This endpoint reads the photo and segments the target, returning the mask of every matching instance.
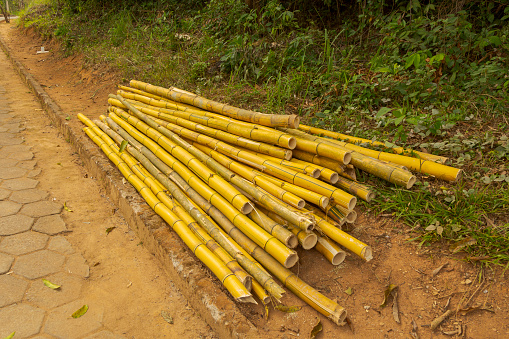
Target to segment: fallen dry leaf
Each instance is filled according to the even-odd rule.
[[[323,330],[323,328],[322,324],[320,320],[318,320],[318,322],[313,328],[310,334],[310,339],[315,339],[318,334]]]
[[[448,265],[448,263],[445,263],[443,264],[437,268],[432,272],[432,277],[435,277],[442,269]]]

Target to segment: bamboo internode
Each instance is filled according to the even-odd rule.
[[[118,94],[109,96],[109,117],[101,116],[95,124],[79,113],[78,118],[86,125],[85,132],[102,150],[157,214],[161,216],[200,260],[209,268],[236,300],[243,302],[255,302],[250,291],[266,306],[271,300],[279,302],[286,291],[273,278],[278,279],[286,288],[338,325],[344,324],[346,310],[304,282],[288,269],[297,263],[298,257],[294,248],[299,247],[303,253],[319,252],[333,265],[338,265],[345,260],[347,250],[368,261],[373,258],[371,247],[342,230],[342,225],[354,223],[358,214],[354,209],[357,197],[369,202],[375,197],[370,187],[356,181],[356,170],[362,170],[392,183],[410,188],[417,178],[407,169],[449,180],[460,177],[461,171],[438,163],[446,159],[398,147],[390,149],[396,154],[376,151],[359,145],[385,146],[380,143],[298,124],[298,117],[264,114],[222,104],[176,88],[168,89],[133,80],[130,86],[119,86]],[[419,158],[404,157],[410,154]]]

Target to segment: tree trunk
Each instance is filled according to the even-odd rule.
[[[1,1],[0,4],[0,9],[2,13],[5,18],[6,23],[9,23],[10,22],[8,13],[7,13],[2,5]]]

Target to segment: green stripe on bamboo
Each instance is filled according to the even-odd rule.
[[[211,270],[237,301],[244,302],[254,302],[251,295],[234,274],[227,268],[225,264],[206,247],[178,217],[156,198],[154,194],[129,168],[109,147],[101,138],[94,133],[89,126],[84,129],[87,134],[103,151],[108,157],[119,169],[124,176],[135,188],[154,211],[161,216],[198,258],[201,261]]]
[[[289,267],[293,266],[297,262],[298,258],[295,252],[289,249],[280,242],[275,237],[271,236],[248,218],[241,213],[219,194],[206,185],[194,175],[183,165],[175,159],[170,156],[167,152],[151,139],[147,137],[115,114],[111,113],[110,117],[116,123],[126,130],[132,136],[137,140],[146,146],[168,165],[180,175],[205,198],[209,200],[225,214],[239,228],[277,259]]]
[[[160,181],[163,185],[198,223],[233,257],[237,260],[242,267],[247,271],[274,297],[279,300],[284,292],[284,291],[249,254],[232,239],[221,230],[199,207],[195,206],[193,201],[186,197],[182,191],[198,200],[204,201],[211,206],[210,209],[216,209],[193,189],[174,171],[162,161],[158,158],[147,148],[138,142],[111,119],[107,118],[107,122],[114,130],[110,129],[105,125],[98,124],[110,137],[114,138],[117,144],[121,144],[123,140],[128,140],[127,151],[143,164],[146,169]],[[223,218],[226,222],[230,223],[229,219]]]
[[[164,117],[164,120],[191,130],[199,132],[213,137],[228,143],[240,146],[253,151],[273,156],[279,158],[289,160],[292,156],[292,151],[287,149],[282,148],[246,138],[230,133],[203,125],[199,123],[168,114],[163,113],[161,108],[150,106],[146,107],[139,102],[129,100],[125,100],[144,113],[156,117]],[[118,100],[111,97],[108,100],[109,103],[120,108],[125,108],[125,106]]]
[[[265,114],[238,108],[203,98],[197,95],[174,88],[167,89],[162,87],[155,86],[135,80],[131,80],[130,86],[136,88],[164,97],[174,101],[196,106],[205,110],[214,112],[240,120],[258,124],[271,127],[288,127],[297,128],[300,120],[296,115],[283,115]]]
[[[357,152],[357,148],[362,148],[357,146],[351,145],[355,148],[351,154],[352,157],[351,162],[355,167],[372,174],[394,184],[406,187],[407,189],[411,188],[416,181],[416,177],[409,172],[397,167],[388,165],[373,157]],[[293,129],[284,129],[288,132],[301,138],[313,141],[316,140],[324,144],[340,147],[347,146],[336,144],[341,142],[334,140],[321,138],[306,134],[305,132]]]
[[[362,144],[366,143],[375,146],[380,146],[388,148],[386,144],[378,141],[370,140],[343,134],[323,129],[300,124],[298,129],[315,135],[324,136],[354,144]],[[395,153],[405,155],[416,155],[422,159],[440,163],[443,164],[449,159],[447,157],[439,156],[410,149],[397,146],[391,146],[390,149]]]

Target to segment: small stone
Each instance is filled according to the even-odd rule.
[[[27,172],[25,169],[17,167],[8,167],[6,168],[0,168],[0,179],[9,179],[20,178],[24,176]]]
[[[0,187],[12,190],[22,190],[35,188],[38,185],[39,181],[33,179],[27,178],[21,178],[17,179],[13,179],[5,180]]]
[[[4,239],[0,244],[0,251],[14,255],[20,255],[36,251],[45,247],[49,237],[47,235],[29,231],[27,232],[21,233],[14,235],[9,236]]]
[[[6,254],[0,253],[0,275],[7,273],[11,267],[12,264],[15,258]]]
[[[12,194],[9,200],[24,204],[40,201],[47,198],[48,194],[48,192],[38,189],[26,189],[28,190],[14,191]]]
[[[32,229],[35,231],[43,233],[50,235],[55,235],[62,232],[66,231],[67,229],[65,222],[61,218],[60,214],[55,214],[53,215],[47,216],[39,218],[35,224]]]
[[[62,236],[55,236],[50,239],[50,242],[48,246],[48,249],[54,251],[65,254],[71,254],[75,252],[70,243]]]
[[[11,215],[16,213],[21,209],[22,205],[11,201],[0,201],[0,217],[3,217]]]
[[[21,209],[20,213],[33,217],[39,217],[51,215],[60,213],[63,207],[63,206],[54,202],[50,201],[41,201],[27,204]]]
[[[0,235],[11,235],[19,233],[24,232],[30,229],[33,223],[34,219],[30,217],[22,215],[16,214],[18,215],[13,215],[5,217],[0,218]]]
[[[84,300],[77,300],[50,311],[45,326],[45,332],[59,338],[70,338],[68,339],[82,338],[88,334],[96,331],[102,327],[103,311],[99,305],[90,303]],[[76,319],[71,317],[72,314],[83,306],[88,304],[89,308],[86,314]]]
[[[30,337],[40,332],[43,323],[45,312],[42,310],[26,304],[17,304],[1,309],[0,310],[0,337],[4,338],[13,332],[16,332],[15,337],[24,338]]]
[[[28,286],[27,282],[21,279],[14,277],[10,275],[0,275],[0,307],[3,307],[13,303],[20,302],[23,298],[25,292]],[[1,322],[0,320],[0,324],[4,324]]]
[[[67,262],[65,268],[67,272],[74,274],[87,278],[89,277],[89,267],[86,263],[86,261],[81,254],[77,253],[68,257]]]
[[[17,274],[23,276],[28,279],[35,279],[54,273],[58,272],[61,268],[65,260],[65,256],[48,250],[43,250],[25,255],[19,257],[11,269]]]

